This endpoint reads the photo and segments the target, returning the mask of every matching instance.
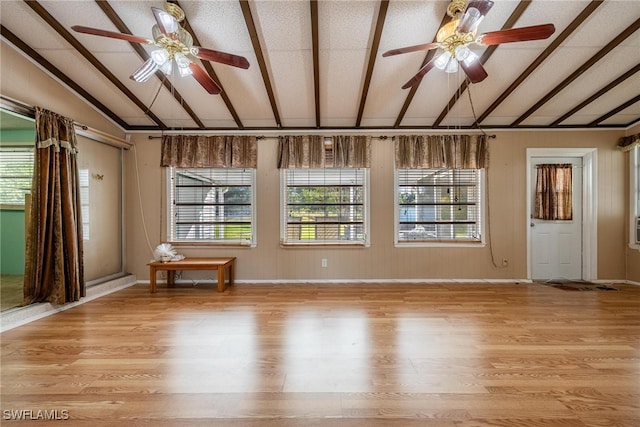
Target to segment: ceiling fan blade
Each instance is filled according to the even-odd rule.
[[[157,24],[160,31],[163,35],[168,36],[172,34],[177,32],[179,28],[179,23],[172,15],[165,11],[161,9],[155,7],[151,7],[153,13]]]
[[[204,60],[217,62],[241,68],[245,69],[249,69],[249,63],[247,59],[241,56],[200,47],[195,46],[191,48],[191,53],[197,57]]]
[[[440,43],[427,43],[423,44],[412,46],[395,49],[390,50],[383,53],[382,56],[385,57],[412,52],[419,51],[426,51],[440,47]]]
[[[434,67],[435,59],[435,58],[428,62],[419,70],[417,74],[412,77],[409,81],[402,86],[402,89],[407,89],[413,86],[421,81],[424,75]]]
[[[189,66],[192,72],[193,76],[208,93],[213,94],[219,94],[222,90],[198,64],[191,62]]]
[[[128,34],[113,32],[105,30],[81,26],[76,25],[71,27],[75,31],[81,33],[100,36],[107,37],[124,40],[131,42],[145,44],[152,44],[152,41],[143,37]]]
[[[527,41],[545,39],[552,35],[556,31],[553,23],[533,26],[516,28],[485,33],[480,35],[475,42],[484,45],[495,45],[505,43]]]
[[[460,19],[458,26],[457,31],[461,33],[466,33],[475,31],[480,22],[493,6],[494,2],[490,0],[480,0],[469,2],[463,14]]]
[[[483,81],[488,75],[486,71],[479,60],[477,59],[468,63],[465,61],[459,61],[459,64],[469,79],[473,83],[477,83]]]

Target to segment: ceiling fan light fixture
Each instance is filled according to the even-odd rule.
[[[469,50],[469,55],[463,60],[462,61],[468,66],[472,65],[478,58],[478,56],[473,52]]]
[[[159,69],[159,65],[154,61],[150,58],[129,77],[136,82],[145,82]]]
[[[447,51],[445,51],[437,57],[434,62],[435,67],[441,70],[444,70],[447,64],[451,58],[451,54]]]
[[[455,57],[457,60],[464,61],[472,53],[469,48],[465,45],[460,45],[455,48]]]
[[[152,51],[150,55],[153,60],[158,66],[162,66],[170,60],[169,55],[169,53],[164,49],[157,49],[153,51]]]
[[[190,64],[190,60],[182,53],[181,52],[177,52],[174,56],[174,58],[179,68],[189,68]]]
[[[160,66],[160,69],[165,75],[170,76],[172,73],[173,67],[173,63],[172,61],[168,61],[166,62]]]
[[[447,63],[447,64],[444,70],[447,73],[457,73],[458,71],[458,64],[456,59],[452,57],[451,57]]]
[[[189,76],[193,74],[193,72],[190,67],[180,67],[179,65],[178,69],[180,77],[185,77]]]

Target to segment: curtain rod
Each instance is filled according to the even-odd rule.
[[[90,127],[74,120],[72,120],[73,125],[77,128],[76,131],[77,134],[99,142],[119,148],[130,149],[133,145],[125,140]],[[0,96],[0,107],[9,111],[22,115],[31,119],[35,119],[36,108],[23,102],[1,95]]]
[[[379,139],[384,140],[391,138],[390,139],[394,140],[396,136],[391,136],[383,135],[381,136],[371,136],[371,138]],[[280,135],[267,136],[261,135],[255,136],[257,137],[255,138],[259,140],[271,137],[275,138],[276,137]],[[162,136],[155,136],[149,135],[148,138],[149,140],[158,139],[162,139]],[[487,137],[492,139],[496,138],[496,134],[489,134],[491,135],[486,135]],[[191,135],[195,135],[192,133],[186,133],[184,134]],[[207,136],[215,136],[213,135],[208,135],[207,133]],[[177,135],[172,133],[171,135]]]

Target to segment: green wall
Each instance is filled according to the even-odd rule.
[[[11,275],[20,275],[24,274],[25,257],[25,214],[23,209],[0,209],[0,273]],[[28,129],[0,129],[0,146],[33,146],[35,139],[35,127]],[[32,119],[25,119],[25,126],[28,126]],[[4,111],[3,114],[9,114]]]
[[[35,143],[35,129],[9,130],[4,129],[0,129],[0,145],[6,145],[19,146],[26,145],[33,146]]]
[[[6,209],[0,209],[0,271],[2,274],[15,275],[20,275],[24,274],[25,257],[25,215],[24,210]]]

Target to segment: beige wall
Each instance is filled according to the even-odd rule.
[[[490,246],[482,248],[395,248],[393,242],[394,225],[393,142],[374,139],[372,143],[371,196],[371,247],[364,248],[308,247],[284,248],[279,245],[279,173],[276,167],[277,140],[272,137],[259,141],[257,184],[257,248],[180,248],[180,252],[188,256],[236,256],[238,260],[238,279],[243,280],[418,279],[522,279],[527,277],[526,235],[528,222],[526,216],[526,149],[530,147],[546,148],[551,147],[598,148],[598,279],[625,279],[625,250],[626,186],[623,172],[625,157],[615,146],[623,131],[530,131],[526,132],[499,132],[497,138],[490,140],[489,194],[490,212],[490,242],[497,265],[504,257],[510,261],[506,268],[493,266]],[[164,240],[165,208],[164,172],[160,166],[160,139],[149,140],[146,135],[136,134],[133,139],[135,143],[142,191],[139,202],[135,186],[134,151],[127,153],[126,162],[128,189],[127,199],[128,241],[128,269],[142,279],[149,276],[145,265],[152,257],[152,249]],[[150,239],[150,246],[145,240],[140,212],[140,201],[144,210],[144,218]],[[186,272],[184,277],[200,279],[198,273]],[[328,268],[321,268],[321,258],[328,259]]]
[[[123,130],[92,108],[85,102],[73,94],[65,87],[49,76],[6,43],[0,42],[1,71],[0,76],[0,90],[2,95],[31,106],[39,106],[50,110],[93,128],[117,137],[124,138]]]
[[[640,250],[629,248],[631,247],[626,247],[626,279],[640,284]],[[630,182],[629,178],[630,174],[628,155],[626,153],[625,158],[626,168],[625,166],[627,187],[626,188],[627,194],[629,194]],[[626,136],[634,135],[640,133],[640,124],[631,128],[626,132]],[[627,212],[630,212],[629,201],[625,206]],[[627,227],[630,225],[627,221]],[[629,233],[628,228],[626,228],[628,234]]]

